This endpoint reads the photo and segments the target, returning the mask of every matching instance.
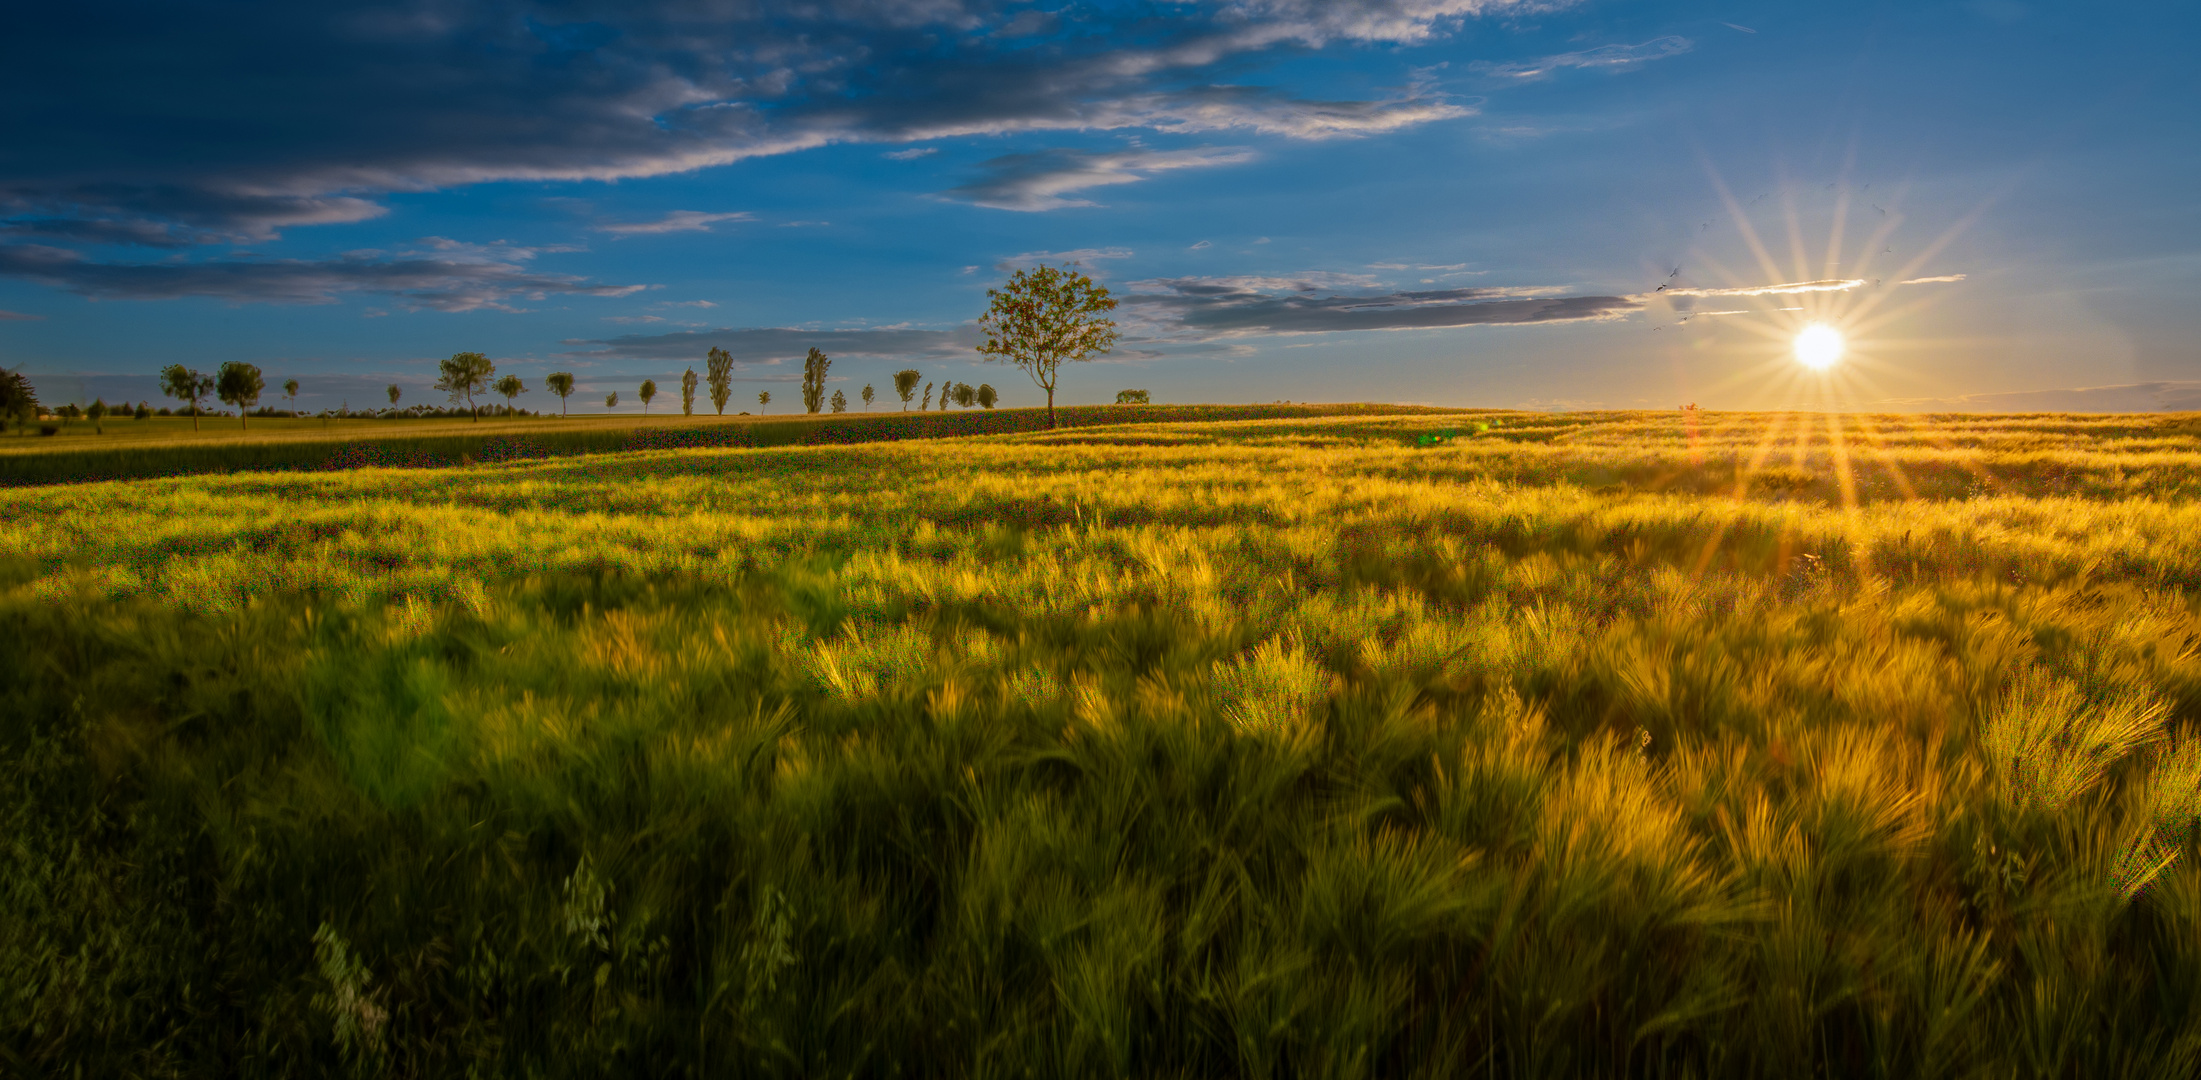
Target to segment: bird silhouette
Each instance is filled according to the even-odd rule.
[[[1882,215],[1885,216],[1888,211],[1874,203],[1873,208]]]

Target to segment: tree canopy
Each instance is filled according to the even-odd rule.
[[[1093,356],[1108,353],[1118,338],[1116,324],[1103,313],[1114,310],[1118,302],[1088,276],[1070,269],[1042,266],[1017,271],[1001,289],[988,290],[989,308],[979,319],[979,328],[986,340],[975,349],[989,361],[1009,363],[1025,371],[1048,396],[1048,428],[1056,426],[1053,407],[1060,363],[1090,360]]]
[[[484,354],[476,352],[461,352],[439,363],[440,376],[434,388],[447,392],[453,404],[464,398],[477,423],[479,416],[473,398],[474,394],[486,391],[496,366]]]
[[[256,403],[264,387],[262,372],[257,366],[241,361],[224,362],[219,370],[216,393],[221,401],[238,407],[241,428],[246,426],[246,412]]]
[[[16,370],[0,369],[0,423],[12,420],[19,429],[36,418],[39,406],[34,389],[25,376]]]
[[[545,383],[552,393],[561,398],[561,411],[562,415],[566,412],[565,405],[566,400],[575,390],[575,376],[570,372],[554,372],[545,377]]]
[[[198,402],[215,390],[215,378],[187,368],[180,364],[173,364],[162,371],[161,387],[164,395],[189,403],[193,420],[193,429],[197,430]]]
[[[914,369],[906,369],[893,374],[893,384],[900,399],[905,405],[906,412],[921,378],[921,372]]]

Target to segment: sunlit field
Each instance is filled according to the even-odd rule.
[[[2201,1064],[2201,422],[2154,416],[1895,417],[1683,413],[1298,416],[839,445],[639,451],[438,468],[320,469],[0,489],[0,1073],[223,1076],[2193,1076]]]

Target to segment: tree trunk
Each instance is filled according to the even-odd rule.
[[[1053,405],[1053,387],[1047,387],[1048,401],[1048,429],[1052,430],[1056,427]]]
[[[197,419],[196,402],[192,402],[192,408],[193,430],[198,430]]]

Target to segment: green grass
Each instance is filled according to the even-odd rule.
[[[0,973],[0,1064],[23,1075],[789,1076],[2192,1076],[2201,1057],[2201,508],[2201,439],[2184,419],[1458,414],[1151,423],[943,440],[653,451],[424,469],[251,473],[0,490]]]

